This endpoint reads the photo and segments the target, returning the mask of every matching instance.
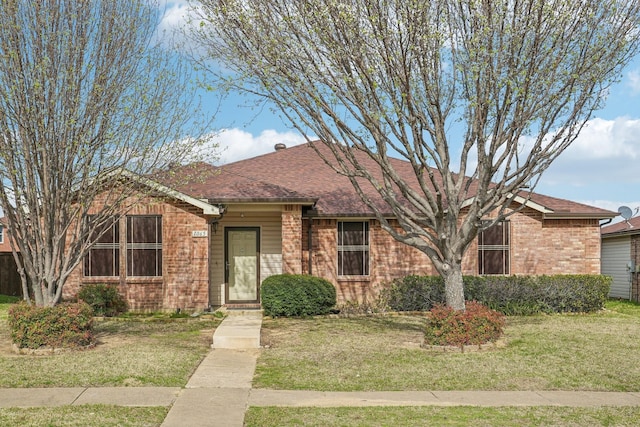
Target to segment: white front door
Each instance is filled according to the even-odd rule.
[[[238,227],[238,228],[225,228],[226,254],[225,261],[227,281],[227,302],[258,302],[259,272],[259,228]]]

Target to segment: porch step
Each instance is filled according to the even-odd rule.
[[[227,316],[220,325],[216,329],[213,335],[213,341],[212,348],[217,349],[243,349],[260,348],[260,332],[263,314],[261,310],[251,310],[233,311],[231,310],[227,312]]]

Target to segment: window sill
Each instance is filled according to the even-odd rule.
[[[129,277],[125,277],[125,283],[139,283],[146,282],[144,283],[153,282],[157,282],[161,283],[163,281],[163,277],[161,276],[127,276]]]
[[[338,276],[337,280],[342,282],[353,281],[369,281],[371,280],[371,276],[367,275],[359,276],[352,275],[354,276]]]
[[[113,282],[119,282],[120,278],[119,276],[83,276],[82,281],[82,283],[92,283]]]

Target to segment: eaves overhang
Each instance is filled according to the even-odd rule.
[[[543,214],[553,214],[554,212],[553,210],[546,207],[529,199],[516,195],[514,198],[512,194],[508,194],[508,196],[512,201],[533,209]],[[475,197],[470,197],[464,201],[461,205],[462,208],[468,207],[475,201]]]
[[[122,170],[117,172],[118,175],[123,176],[145,186],[158,193],[184,202],[202,210],[203,215],[216,216],[221,216],[220,208],[204,200],[193,197],[152,180],[134,173],[127,170]]]
[[[285,197],[280,198],[220,198],[208,199],[208,203],[213,204],[298,204],[308,206],[306,205],[312,206],[317,202],[318,198],[307,198]]]

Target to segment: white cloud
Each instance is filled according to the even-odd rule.
[[[573,156],[586,159],[611,159],[630,160],[640,158],[640,141],[638,137],[640,134],[640,119],[634,119],[627,117],[619,117],[614,120],[607,120],[596,118],[590,120],[582,131],[578,138],[567,151]]]
[[[634,70],[630,71],[627,75],[628,81],[628,85],[631,89],[633,94],[640,94],[640,69],[636,70]]]
[[[164,36],[169,38],[174,44],[178,44],[188,43],[184,35],[188,25],[198,25],[198,21],[195,17],[194,9],[187,0],[169,1],[160,1],[158,9],[162,16],[158,25],[158,32]]]
[[[255,136],[248,132],[237,128],[230,128],[221,130],[210,138],[210,147],[217,144],[217,148],[211,148],[209,151],[215,155],[204,159],[210,163],[219,164],[225,164],[248,158],[257,156],[274,151],[275,144],[280,143],[284,143],[288,148],[297,145],[307,142],[305,137],[294,131],[281,132],[271,129],[263,130],[259,135]]]
[[[590,120],[574,143],[567,149],[560,156],[544,174],[542,180],[550,185],[566,185],[580,187],[592,185],[608,186],[613,193],[621,192],[626,188],[631,191],[636,191],[633,184],[640,184],[640,176],[637,172],[637,163],[640,158],[640,120],[626,117],[620,117],[613,120],[606,120],[598,118]]]

